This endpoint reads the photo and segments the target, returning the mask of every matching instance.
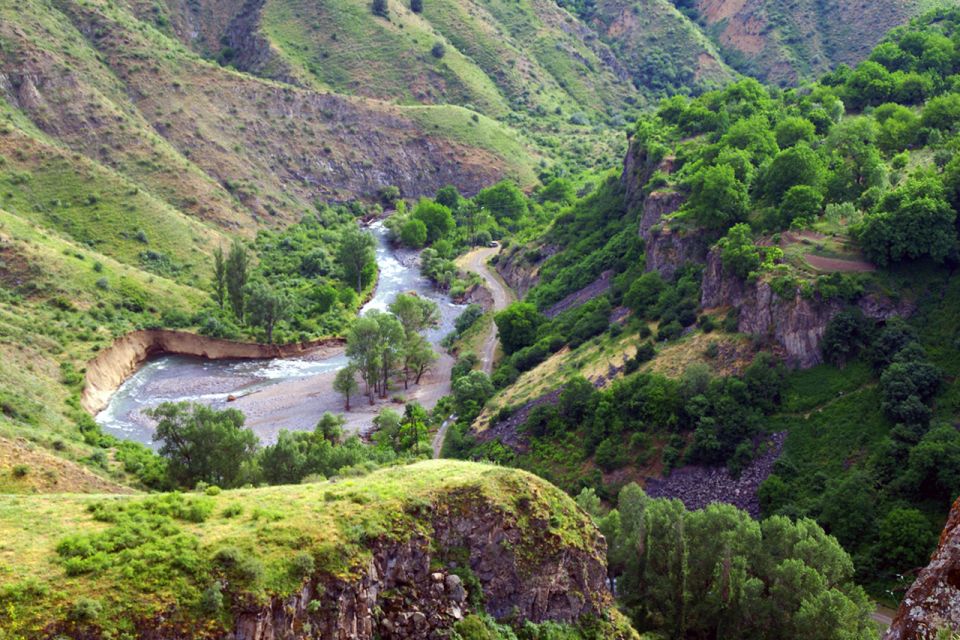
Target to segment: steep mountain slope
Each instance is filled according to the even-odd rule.
[[[844,0],[840,2],[821,2],[817,0],[796,0],[786,3],[775,0],[693,0],[694,16],[722,48],[727,60],[739,70],[771,83],[786,85],[814,77],[842,63],[853,65],[864,59],[888,31],[931,7],[953,5],[951,1],[938,3],[925,0]]]
[[[637,638],[615,609],[606,586],[605,540],[570,497],[530,474],[478,464],[430,461],[342,481],[187,496],[181,494],[92,500],[74,495],[0,499],[0,530],[6,543],[0,551],[0,628],[13,637],[35,638],[64,634],[72,637],[201,638],[425,638],[477,626],[481,612],[519,624],[549,622],[545,630],[565,628],[563,638],[582,638],[576,627],[583,624],[593,638]]]
[[[599,0],[592,14],[590,22],[630,70],[634,83],[648,91],[664,95],[689,91],[699,92],[716,88],[732,80],[736,74],[726,63],[716,47],[697,25],[675,8],[669,0]]]

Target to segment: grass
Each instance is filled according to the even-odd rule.
[[[213,568],[228,550],[244,568],[230,588],[259,598],[292,593],[304,579],[290,568],[307,564],[298,557],[310,553],[320,579],[353,579],[369,565],[372,540],[402,542],[432,532],[427,505],[456,517],[492,518],[527,533],[512,548],[520,569],[538,566],[544,554],[563,547],[595,554],[597,541],[594,527],[568,496],[529,473],[487,465],[448,461],[427,461],[408,466],[377,471],[365,477],[310,484],[222,492],[214,496],[95,497],[74,495],[0,496],[0,601],[0,620],[17,620],[25,631],[62,617],[84,599],[97,599],[103,608],[96,622],[118,631],[135,619],[145,620],[174,604],[173,619],[195,616],[197,603],[212,579]],[[121,548],[108,542],[119,535],[127,541]],[[115,550],[92,555],[90,545]],[[28,598],[16,598],[28,585],[33,595]],[[164,530],[164,537],[158,538],[153,530]]]

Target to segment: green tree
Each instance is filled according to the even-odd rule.
[[[526,197],[515,184],[509,181],[503,181],[490,187],[483,189],[475,196],[474,201],[479,208],[488,210],[500,224],[510,224],[518,222],[527,212],[528,208]]]
[[[410,0],[410,8],[412,12],[417,13],[422,13],[423,9],[423,0]]]
[[[400,239],[403,244],[412,248],[421,248],[426,245],[428,236],[427,227],[423,221],[415,218],[410,218],[401,226],[400,233]]]
[[[372,0],[371,8],[373,13],[378,16],[385,18],[389,17],[389,9],[388,0]]]
[[[427,242],[432,243],[454,231],[455,223],[450,209],[434,201],[424,198],[418,202],[412,213],[413,219],[421,221],[425,226],[426,230]]]
[[[762,263],[762,259],[759,248],[753,243],[751,230],[748,225],[742,223],[732,226],[727,234],[718,244],[721,250],[721,257],[724,269],[742,279],[746,279],[749,274],[758,270]]]
[[[226,286],[231,307],[236,318],[242,323],[244,319],[245,307],[245,291],[248,280],[248,272],[250,261],[249,250],[239,241],[234,241],[227,257],[225,267]]]
[[[200,481],[226,488],[237,486],[243,482],[256,453],[258,442],[256,435],[249,429],[244,427],[245,416],[236,409],[217,410],[204,405],[182,402],[178,403],[164,403],[144,413],[158,422],[153,439],[160,443],[159,454],[168,460],[168,470],[173,481],[183,487],[193,487]]]
[[[909,178],[900,186],[884,195],[874,213],[865,219],[859,235],[860,244],[871,261],[880,266],[885,266],[891,263],[928,257],[937,262],[942,262],[956,246],[956,211],[950,206],[942,183],[937,175],[921,174]]]
[[[927,564],[935,539],[929,520],[919,510],[911,508],[893,508],[879,521],[878,555],[889,566],[907,569],[919,568]]]
[[[344,396],[345,411],[350,412],[350,398],[359,391],[359,385],[356,379],[357,368],[355,364],[351,363],[339,370],[336,375],[333,382],[333,387],[334,391]]]
[[[694,176],[688,206],[699,223],[709,228],[722,230],[746,219],[750,203],[746,185],[738,180],[733,167],[729,165],[716,165],[702,170]]]
[[[805,185],[797,185],[789,189],[784,196],[780,205],[780,215],[785,225],[789,226],[794,220],[801,219],[813,220],[819,216],[822,210],[823,196],[819,190],[813,187]]]
[[[949,131],[955,128],[960,121],[960,94],[951,93],[931,99],[925,106],[921,118],[921,123],[924,127]]]
[[[775,134],[778,146],[782,149],[794,146],[800,142],[813,143],[816,138],[816,129],[813,123],[804,118],[796,116],[791,116],[785,118],[778,123],[775,130]]]
[[[286,294],[262,282],[255,282],[248,286],[247,300],[246,304],[250,322],[264,330],[268,344],[273,344],[273,335],[276,325],[287,317],[290,309],[290,301]]]
[[[521,349],[534,343],[536,339],[538,330],[545,319],[531,302],[515,302],[495,315],[495,322],[497,326],[499,338],[504,350],[507,354],[512,354]]]
[[[227,276],[226,259],[222,247],[219,246],[214,249],[213,255],[214,259],[213,282],[213,297],[219,308],[223,310],[227,297]]]
[[[338,249],[338,259],[344,272],[344,278],[348,283],[352,283],[357,293],[361,292],[365,283],[371,278],[376,267],[375,248],[376,242],[372,235],[361,230],[357,227],[351,225],[342,235]]]
[[[820,187],[823,181],[824,173],[823,161],[815,151],[805,144],[800,144],[778,153],[764,175],[763,186],[765,195],[771,203],[779,203],[790,188],[797,185],[805,185],[813,187]]]
[[[656,305],[661,294],[667,286],[659,272],[652,271],[644,274],[632,282],[628,291],[624,297],[624,304],[641,317],[647,317]]]
[[[399,320],[407,337],[418,334],[429,328],[437,325],[439,321],[439,307],[434,301],[411,294],[398,294],[388,308],[390,312]]]
[[[472,371],[466,375],[460,377],[452,383],[454,404],[458,417],[463,420],[470,420],[480,413],[489,398],[493,396],[495,390],[487,374],[481,371]]]

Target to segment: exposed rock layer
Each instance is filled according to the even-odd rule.
[[[792,298],[783,298],[774,292],[770,284],[762,280],[752,283],[745,282],[733,275],[724,272],[720,253],[715,249],[709,253],[703,275],[701,305],[705,309],[731,307],[739,311],[738,331],[768,338],[781,350],[788,365],[799,367],[810,367],[822,362],[820,343],[831,319],[849,305],[839,300],[826,300],[815,294],[809,298],[801,296],[798,289]],[[885,320],[895,316],[910,316],[914,305],[904,301],[897,302],[874,294],[867,294],[855,303],[867,317],[878,320]]]
[[[148,358],[164,354],[188,355],[212,359],[263,359],[301,355],[323,348],[336,349],[343,347],[344,341],[337,337],[284,345],[269,345],[239,342],[212,338],[182,331],[164,330],[142,330],[132,332],[120,338],[90,361],[86,368],[84,390],[81,397],[81,406],[92,415],[103,409],[116,389],[136,371]]]
[[[960,498],[954,504],[940,539],[938,547],[934,553],[928,566],[922,570],[902,601],[890,628],[884,636],[884,640],[935,640],[941,630],[960,631]]]

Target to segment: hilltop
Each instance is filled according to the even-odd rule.
[[[480,614],[567,628],[572,637],[589,628],[593,638],[636,638],[614,609],[605,584],[605,542],[588,518],[566,495],[531,474],[479,464],[433,461],[376,472],[361,478],[261,489],[120,497],[66,495],[0,498],[0,598],[4,631],[11,637],[46,637],[58,634],[96,638],[123,634],[134,637],[220,638],[253,633],[262,638],[299,637],[423,637],[451,629],[463,631],[490,623]]]

